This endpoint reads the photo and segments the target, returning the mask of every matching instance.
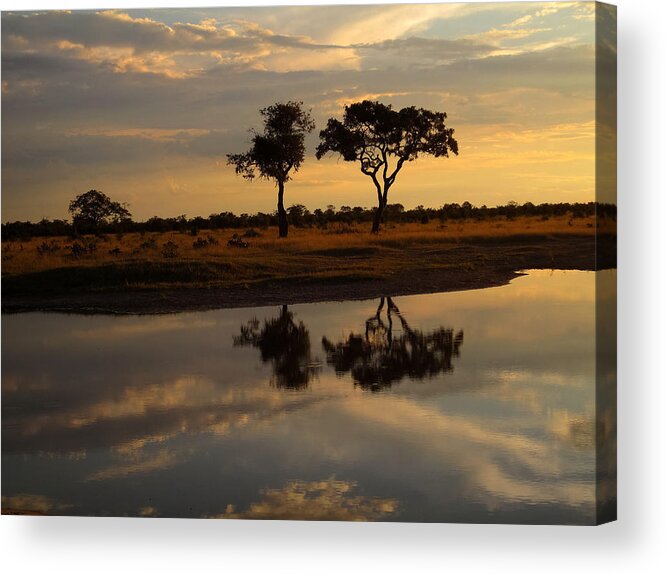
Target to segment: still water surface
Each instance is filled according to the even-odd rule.
[[[2,316],[2,509],[34,510],[51,514],[465,522],[594,523],[595,277],[593,272],[533,271],[501,288],[345,302],[224,310],[154,316],[91,316],[33,313]]]

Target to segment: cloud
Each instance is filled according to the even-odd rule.
[[[350,55],[340,46],[319,44],[304,36],[278,34],[251,21],[239,20],[220,22],[214,19],[207,19],[197,24],[177,22],[170,26],[147,18],[135,18],[126,13],[116,11],[84,12],[51,11],[31,14],[11,13],[3,14],[4,50],[27,48],[59,51],[73,58],[108,67],[117,73],[137,72],[159,74],[171,78],[187,78],[212,65],[240,65],[284,71],[294,69],[294,63],[281,58],[286,52],[303,51],[310,54],[310,60],[302,54],[301,63],[313,69],[320,69],[339,63],[349,65]]]
[[[428,38],[412,36],[406,38],[385,40],[380,42],[355,45],[356,50],[362,60],[362,68],[369,69],[385,68],[389,70],[397,68],[401,69],[412,67],[426,68],[443,64],[489,56],[497,49],[493,46],[480,40],[466,38],[455,40]]]
[[[502,29],[494,28],[480,34],[477,34],[468,38],[469,41],[480,42],[486,42],[494,44],[498,47],[504,40],[513,40],[522,39],[541,33],[550,31],[550,28],[514,29]],[[518,50],[522,52],[524,50]]]

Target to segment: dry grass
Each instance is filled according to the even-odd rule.
[[[574,218],[567,216],[543,219],[539,217],[510,220],[499,218],[481,221],[468,220],[446,223],[385,225],[380,235],[370,235],[368,225],[332,226],[325,230],[291,228],[289,238],[279,239],[275,228],[260,231],[261,237],[243,238],[250,244],[248,248],[228,247],[227,242],[235,232],[242,234],[243,230],[202,231],[197,237],[179,232],[113,235],[97,238],[90,236],[77,241],[82,244],[95,243],[95,251],[77,256],[72,255],[72,238],[37,238],[27,242],[2,242],[2,275],[6,277],[56,270],[85,273],[85,278],[95,277],[91,268],[98,268],[106,278],[99,281],[99,288],[120,280],[108,270],[125,269],[124,284],[136,286],[191,284],[224,286],[232,283],[262,281],[275,278],[290,279],[366,276],[381,277],[419,265],[414,256],[426,258],[429,251],[472,241],[496,243],[521,237],[546,237],[556,235],[593,235],[598,226],[600,232],[610,233],[614,231],[615,221],[600,220],[597,227],[594,217]],[[164,246],[170,241],[175,247],[175,255],[166,258]],[[192,244],[213,237],[213,244],[197,249]],[[77,285],[84,286],[86,279],[81,279]]]

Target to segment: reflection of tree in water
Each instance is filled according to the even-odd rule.
[[[356,384],[367,390],[379,391],[404,378],[419,379],[429,378],[441,373],[452,371],[452,358],[458,356],[463,342],[463,330],[454,333],[453,329],[440,328],[429,333],[425,333],[410,327],[391,298],[382,297],[375,315],[366,320],[365,335],[350,334],[347,339],[334,344],[324,336],[322,343],[327,355],[327,363],[333,366],[338,374],[350,372]],[[394,318],[398,319],[402,330],[401,334],[393,336]],[[380,316],[386,303],[386,321]]]
[[[312,362],[309,333],[302,321],[295,324],[293,313],[284,304],[278,317],[268,320],[264,320],[263,327],[256,318],[241,327],[240,336],[234,336],[234,346],[251,346],[259,349],[263,363],[271,363],[273,370],[273,377],[270,382],[280,389],[302,389],[307,387],[312,376],[317,374],[320,370],[320,366]]]

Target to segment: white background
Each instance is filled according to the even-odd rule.
[[[329,523],[129,519],[0,517],[0,566],[7,573],[113,573],[122,572],[175,573],[203,571],[257,573],[415,573],[432,572],[512,574],[517,573],[666,573],[665,545],[665,436],[666,382],[661,361],[664,356],[664,235],[666,231],[665,131],[666,79],[664,3],[646,0],[617,0],[619,27],[619,288],[619,522],[599,528],[555,527]],[[0,1],[1,9],[184,6],[185,0]],[[262,2],[189,0],[192,6],[278,4],[270,0]],[[289,4],[307,4],[313,2],[293,1]]]

